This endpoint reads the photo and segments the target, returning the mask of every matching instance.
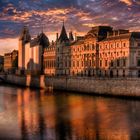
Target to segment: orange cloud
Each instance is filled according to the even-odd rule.
[[[132,6],[132,0],[119,0],[122,2],[130,6],[131,4]]]

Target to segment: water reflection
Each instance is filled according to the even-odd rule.
[[[95,97],[61,93],[54,93],[49,94],[44,91],[16,88],[12,87],[8,87],[2,86],[0,89],[0,127],[0,139],[5,139],[9,140],[13,139],[26,140],[135,140],[140,139],[140,102],[138,101],[130,101],[124,100]]]

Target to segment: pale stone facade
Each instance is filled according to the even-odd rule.
[[[19,55],[18,64],[18,68],[26,73],[37,74],[41,74],[43,70],[43,58],[44,48],[48,47],[49,45],[49,41],[47,37],[43,32],[36,37],[37,38],[31,39],[29,32],[29,31],[27,27],[24,27],[20,36],[19,41]]]
[[[113,76],[117,77],[119,76],[123,77],[128,76],[140,76],[140,71],[139,62],[138,62],[140,57],[139,55],[140,49],[139,45],[140,41],[140,33],[130,33],[129,31],[123,30],[113,31],[112,35],[108,35],[108,37],[100,42],[99,43],[99,56],[100,74],[103,75],[107,75],[113,77]]]
[[[44,68],[44,73],[47,75],[60,75],[83,76],[106,77],[132,77],[140,77],[140,32],[130,32],[127,30],[114,30],[109,26],[103,26],[93,27],[85,36],[80,38],[76,40],[70,39],[73,37],[71,32],[68,39],[64,24],[63,24],[62,30],[60,36],[52,47],[51,46],[46,49],[44,55],[44,62],[50,63],[51,67],[46,67],[47,63]]]

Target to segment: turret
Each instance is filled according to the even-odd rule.
[[[20,35],[19,40],[21,40],[25,43],[30,42],[31,38],[29,31],[30,30],[26,27],[28,26],[24,26],[22,30]]]
[[[31,41],[31,36],[30,36],[28,28],[25,26],[24,26],[19,37],[19,43],[18,50],[19,54],[18,61],[18,67],[20,70],[24,70],[25,68],[25,44]]]

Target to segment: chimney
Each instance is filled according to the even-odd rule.
[[[57,42],[59,38],[59,34],[57,33],[56,33],[56,40]]]
[[[110,32],[107,32],[107,37],[111,36],[110,35]]]
[[[75,32],[75,39],[77,42],[77,34]]]
[[[71,30],[69,33],[69,39],[70,41],[74,41],[73,34]]]

